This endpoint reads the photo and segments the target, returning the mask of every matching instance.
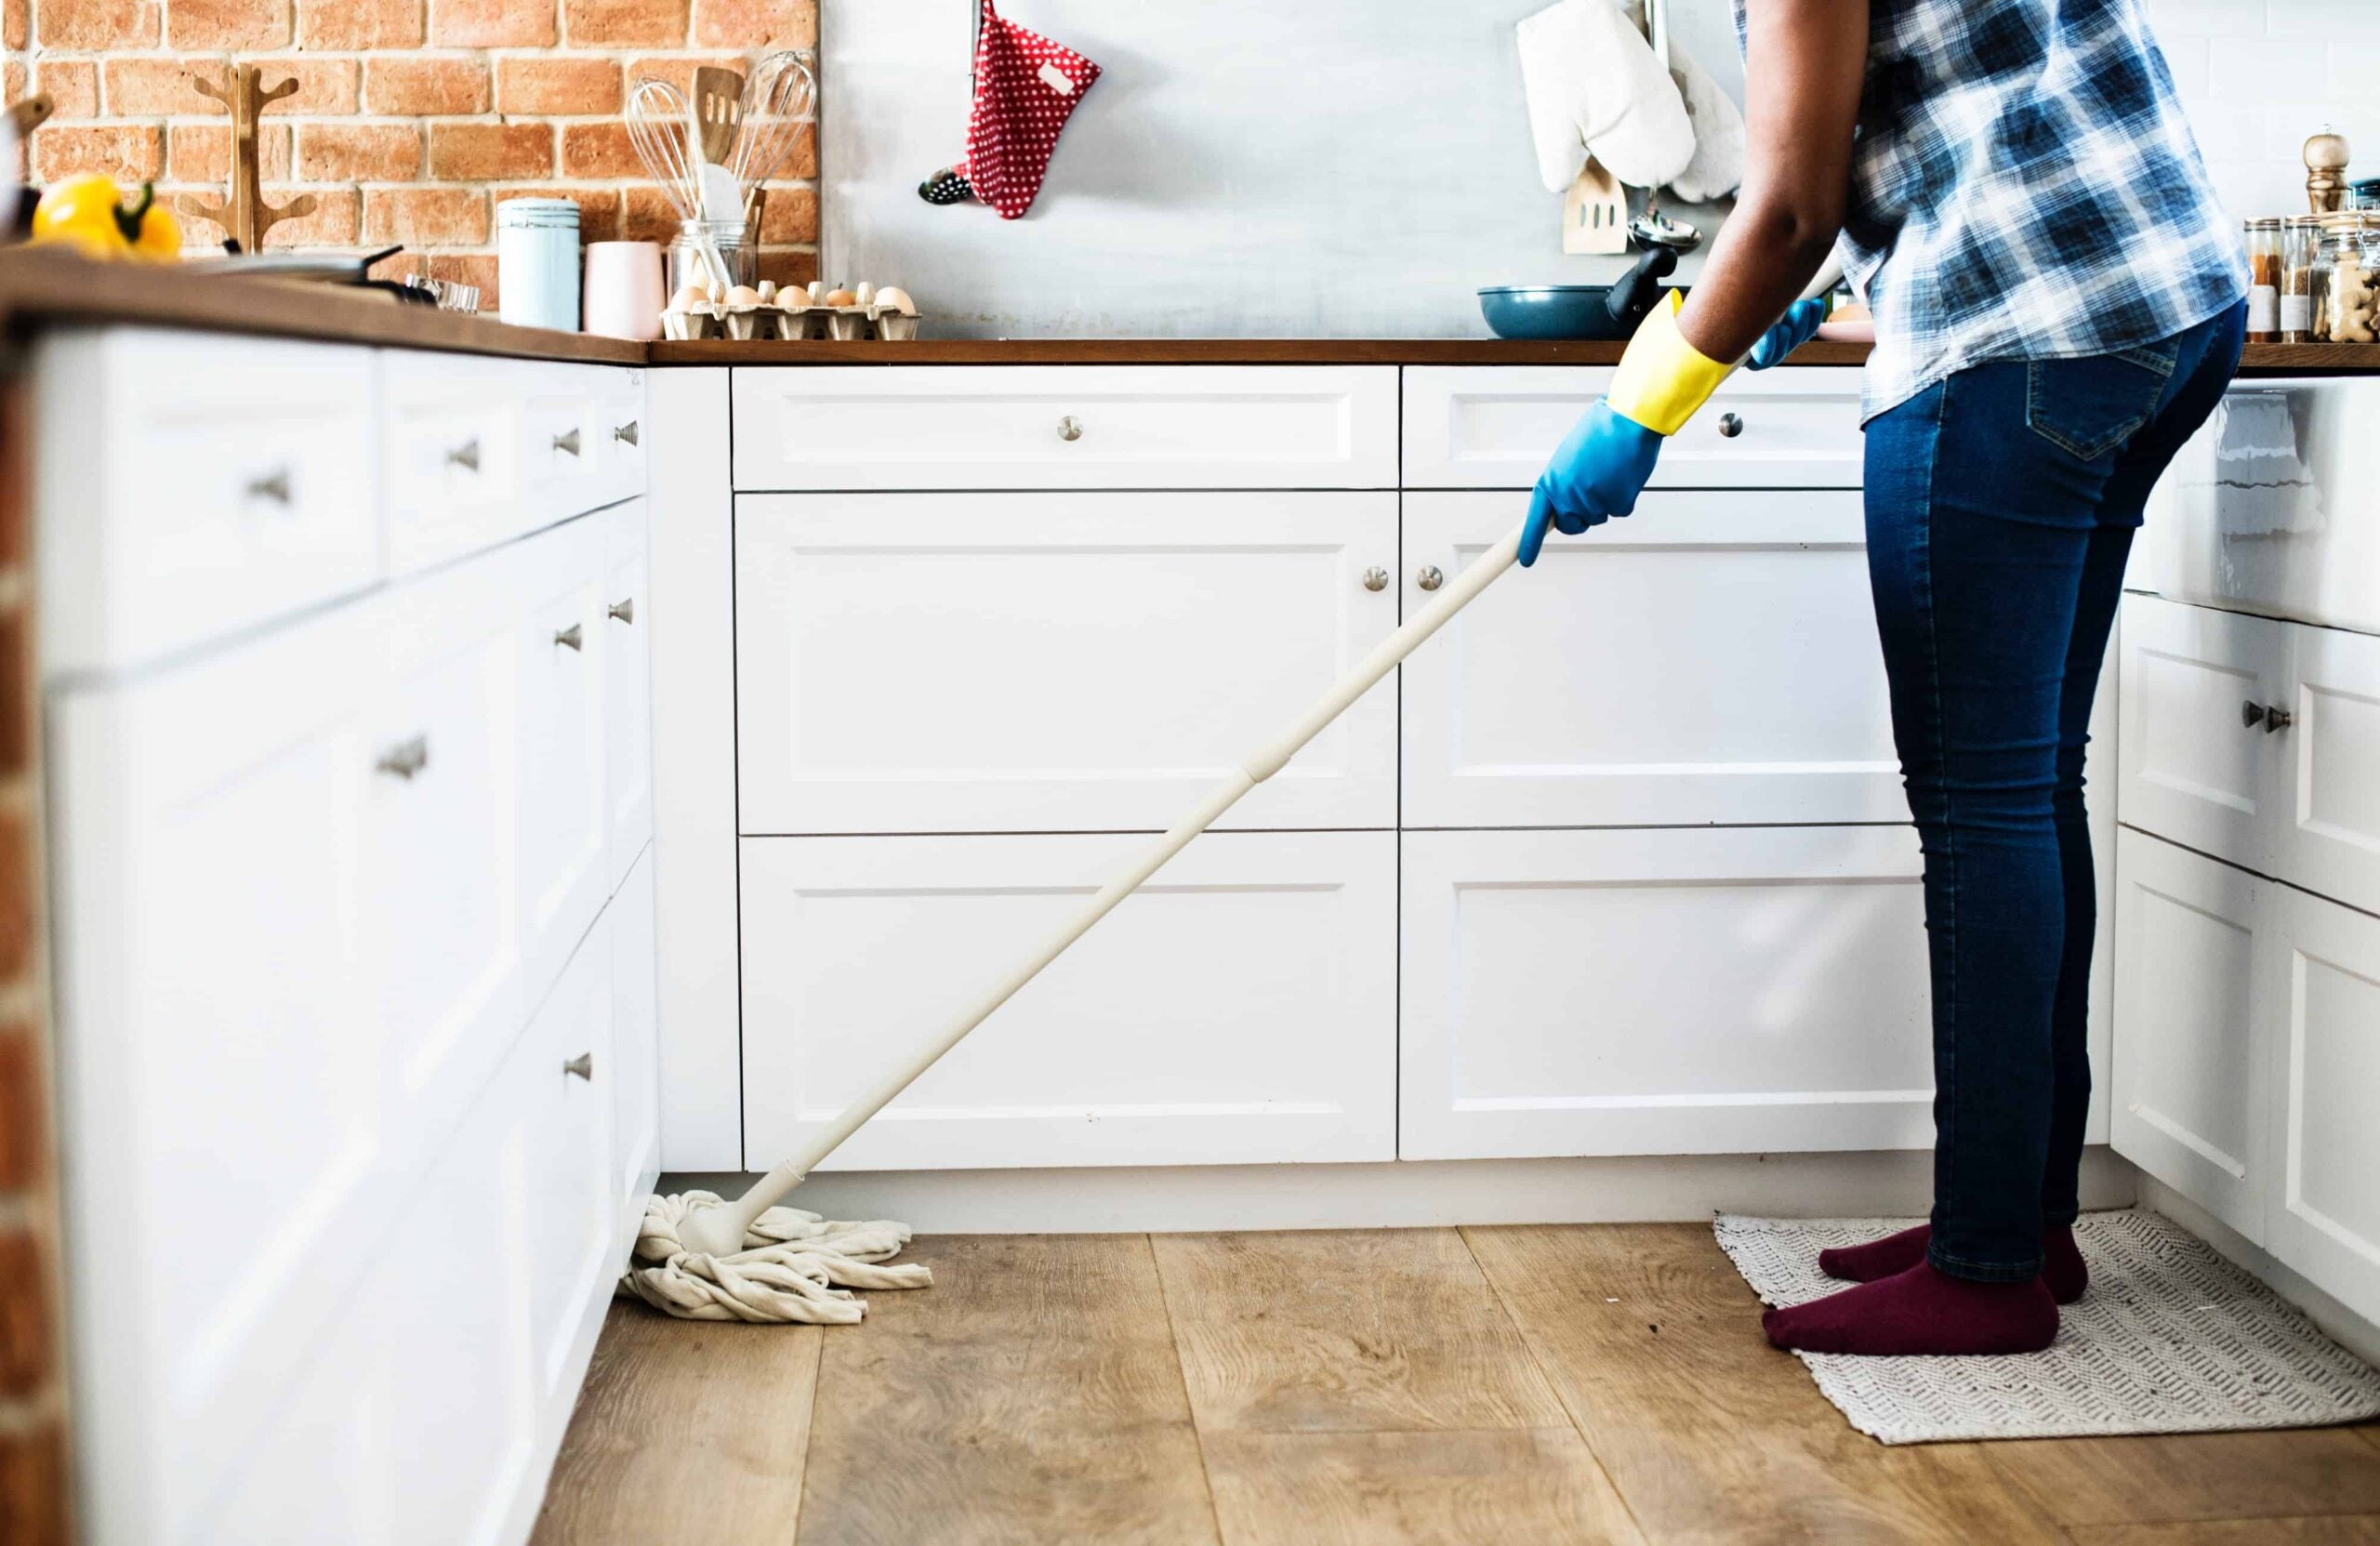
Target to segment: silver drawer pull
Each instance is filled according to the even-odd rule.
[[[580,432],[575,427],[564,433],[553,437],[551,443],[553,448],[575,457],[580,455]]]
[[[634,446],[640,443],[639,422],[632,420],[624,425],[615,427],[613,433],[615,440]]]
[[[477,472],[481,467],[481,454],[480,442],[475,438],[459,446],[449,450],[445,453],[445,461],[448,465],[458,466],[471,472]]]
[[[1445,577],[1443,572],[1436,566],[1423,566],[1416,575],[1416,582],[1420,588],[1425,591],[1435,591],[1443,585]]]
[[[375,765],[377,772],[386,773],[409,782],[426,768],[429,759],[427,735],[416,735],[390,748],[379,757]]]
[[[1739,415],[1730,412],[1722,415],[1718,426],[1720,434],[1726,438],[1735,438],[1742,433],[1743,422]]]
[[[1084,429],[1078,419],[1070,415],[1060,418],[1057,429],[1058,436],[1063,441],[1070,443],[1078,441],[1081,438]]]
[[[2267,706],[2264,714],[2264,729],[2268,734],[2290,727],[2294,722],[2294,713],[2277,706]]]
[[[580,626],[575,623],[557,631],[553,635],[553,644],[576,652],[583,650],[583,632]]]
[[[612,604],[607,609],[608,615],[613,619],[633,627],[635,613],[633,599],[629,598]]]
[[[1382,566],[1373,566],[1367,569],[1362,575],[1362,583],[1365,589],[1371,592],[1378,592],[1385,588],[1390,579],[1389,572]]]
[[[591,1052],[584,1052],[567,1061],[562,1065],[562,1071],[566,1074],[591,1082],[593,1065]]]
[[[291,502],[291,475],[285,467],[250,481],[245,488],[245,496],[252,499],[268,499],[285,507]]]

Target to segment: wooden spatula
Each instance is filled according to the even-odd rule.
[[[1563,251],[1567,254],[1610,255],[1626,252],[1629,241],[1626,194],[1612,174],[1591,155],[1566,194],[1563,208]]]
[[[737,138],[745,80],[739,73],[721,67],[702,66],[694,71],[692,106],[704,160],[714,165],[726,165]]]

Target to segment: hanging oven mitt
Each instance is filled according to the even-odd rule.
[[[972,194],[1011,220],[1024,215],[1036,198],[1058,138],[1081,97],[1102,73],[1099,66],[1079,53],[999,18],[991,0],[982,0],[965,163],[949,173],[960,181],[956,189],[932,178],[919,192],[931,202],[943,203]]]
[[[1607,0],[1561,0],[1516,23],[1516,35],[1527,104],[1541,179],[1551,192],[1568,189],[1590,152],[1623,184],[1649,188],[1661,186],[1684,173],[1694,156],[1696,139],[1680,90],[1638,30]]]

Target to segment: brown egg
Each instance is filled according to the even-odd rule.
[[[690,284],[678,290],[671,299],[670,310],[686,311],[707,305],[708,298],[707,292],[702,284]]]
[[[857,305],[857,297],[854,292],[847,289],[837,289],[826,293],[822,303],[834,307],[845,307]]]

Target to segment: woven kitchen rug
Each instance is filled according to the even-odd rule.
[[[2330,1339],[2268,1287],[2158,1214],[2133,1209],[2083,1215],[2075,1232],[2091,1275],[2088,1293],[2065,1308],[2056,1342],[2041,1354],[2005,1356],[1876,1357],[1801,1353],[1821,1392],[1860,1431],[1887,1444],[2317,1426],[2380,1417],[2380,1373]],[[1798,1304],[1846,1287],[1818,1270],[1819,1249],[1866,1241],[1911,1225],[1911,1220],[1792,1220],[1720,1216],[1716,1238],[1762,1301],[1770,1305]]]

